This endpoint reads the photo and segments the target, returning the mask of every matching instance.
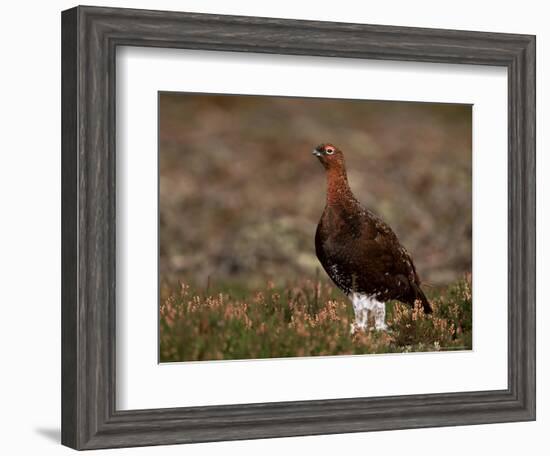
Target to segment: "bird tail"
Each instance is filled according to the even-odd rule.
[[[431,314],[432,312],[432,308],[427,298],[422,290],[419,285],[415,284],[413,285],[416,296],[415,299],[417,299],[421,301],[423,308],[425,314]]]

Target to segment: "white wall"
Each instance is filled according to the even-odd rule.
[[[2,366],[0,381],[0,447],[5,454],[67,454],[72,450],[59,446],[60,398],[60,10],[75,6],[72,2],[55,0],[48,2],[10,2],[3,5],[1,34],[2,62],[0,73],[2,133],[0,137],[0,206],[3,215],[0,227],[0,327]],[[550,133],[546,129],[550,95],[543,82],[550,80],[548,43],[550,39],[550,16],[545,9],[545,2],[528,0],[522,2],[465,0],[449,3],[438,1],[406,1],[362,2],[343,0],[336,2],[277,1],[269,3],[243,0],[162,1],[98,1],[100,5],[351,22],[537,34],[538,248],[538,400],[538,422],[526,423],[339,435],[136,449],[112,450],[107,454],[210,454],[305,453],[330,454],[345,452],[398,454],[403,451],[410,455],[461,455],[486,450],[504,456],[526,451],[530,454],[547,454],[549,445],[547,433],[550,428],[550,397],[547,392],[550,340],[542,329],[550,317],[543,304],[550,298],[544,281],[550,274],[548,245],[541,236],[550,229],[549,185],[542,182],[550,171],[550,163],[544,152],[550,145]]]

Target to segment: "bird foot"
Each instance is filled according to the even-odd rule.
[[[383,323],[382,324],[378,324],[373,328],[371,328],[371,330],[373,329],[377,331],[383,331],[387,332],[388,331],[388,327],[387,324]]]
[[[362,331],[365,332],[367,328],[359,324],[355,323],[354,323],[350,325],[350,335],[353,335],[357,333]]]
[[[352,336],[358,332],[361,331],[365,332],[368,331],[370,332],[375,331],[379,331],[389,333],[393,332],[392,331],[385,323],[373,326],[374,327],[367,327],[360,325],[356,323],[352,323],[351,325],[350,323],[350,335]]]
[[[353,335],[361,331],[366,332],[368,328],[366,327],[368,326],[356,323],[352,323],[350,326],[350,335]]]

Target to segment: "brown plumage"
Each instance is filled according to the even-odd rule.
[[[327,181],[326,205],[318,225],[315,237],[316,254],[327,274],[342,291],[351,298],[357,294],[382,303],[393,298],[413,306],[417,298],[422,304],[425,312],[429,313],[432,309],[420,286],[420,281],[411,257],[401,244],[392,229],[372,212],[362,206],[354,196],[348,184],[343,152],[331,144],[321,144],[312,151],[319,159],[326,171]],[[356,303],[352,300],[358,318]],[[380,325],[384,327],[383,319]]]

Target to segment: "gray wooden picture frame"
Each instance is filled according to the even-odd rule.
[[[92,7],[78,7],[62,12],[62,443],[76,449],[87,449],[291,436],[535,420],[535,36],[323,22]],[[115,407],[115,285],[115,99],[115,51],[118,46],[140,46],[390,60],[502,66],[508,69],[508,349],[508,388],[504,390],[343,399],[121,411]]]

